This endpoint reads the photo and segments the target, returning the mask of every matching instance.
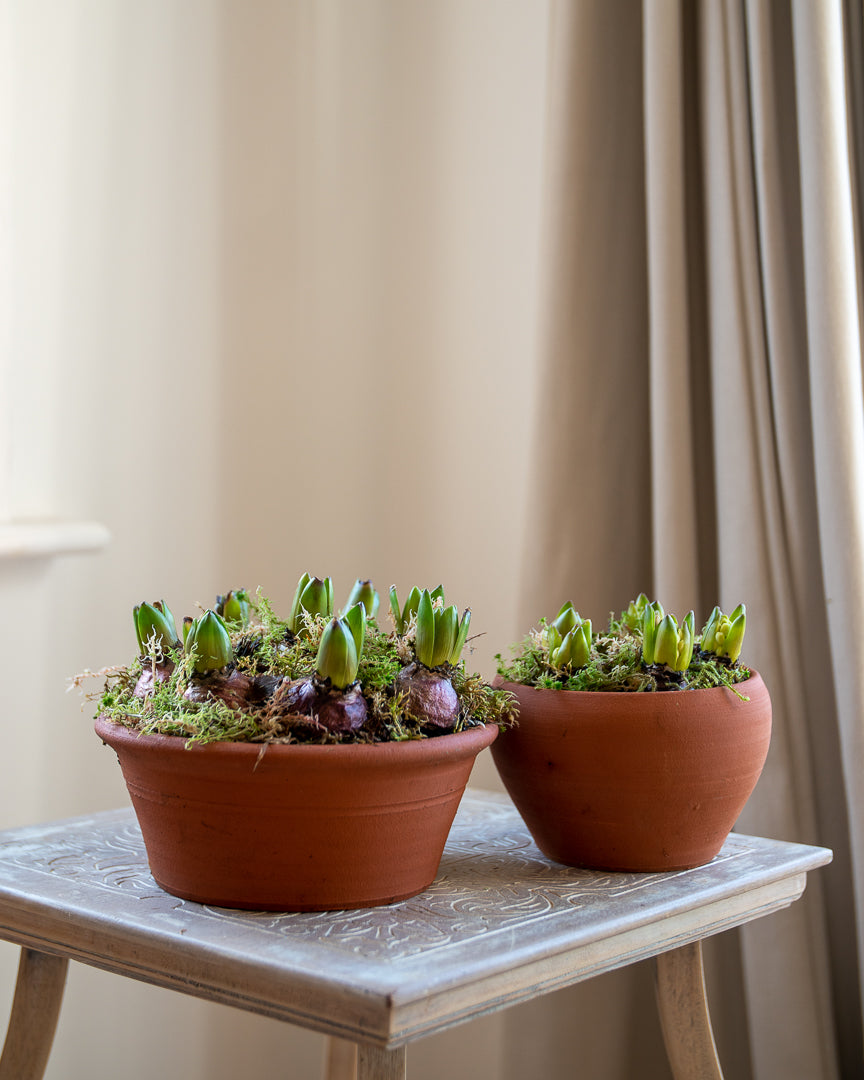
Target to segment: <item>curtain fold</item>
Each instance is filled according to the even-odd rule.
[[[560,602],[556,598],[570,587],[578,566],[584,607],[607,612],[609,603],[624,604],[650,573],[651,531],[648,404],[649,371],[632,360],[642,352],[647,330],[641,86],[630,74],[641,70],[641,21],[631,0],[610,0],[604,3],[554,4],[551,21],[546,155],[545,222],[542,243],[541,347],[545,363],[538,392],[541,403],[536,436],[535,475],[528,511],[529,529],[523,594],[525,619],[530,624]],[[610,499],[609,476],[621,486]]]
[[[802,902],[710,944],[709,978],[718,1044],[729,1075],[807,1080],[863,1076],[858,922],[864,891],[864,848],[859,834],[864,806],[864,674],[855,619],[864,601],[864,396],[861,381],[858,179],[861,70],[861,21],[839,0],[766,4],[758,0],[646,0],[640,5],[583,1],[554,4],[546,190],[545,271],[541,337],[544,371],[539,407],[531,542],[523,596],[526,623],[570,600],[598,622],[643,589],[680,615],[695,607],[698,624],[716,601],[727,611],[743,600],[749,609],[747,656],[763,674],[773,696],[775,724],[769,763],[738,825],[744,831],[833,847],[835,864],[812,878]],[[542,1022],[577,1026],[582,998],[573,995]],[[642,1075],[666,1075],[645,1037]],[[616,998],[624,1025],[632,1002],[622,986]],[[602,1076],[628,1076],[620,1054]]]
[[[804,628],[809,610],[825,608],[819,578],[819,545],[816,533],[812,451],[808,446],[809,411],[805,325],[800,317],[803,301],[794,154],[788,161],[797,133],[785,131],[775,96],[775,63],[790,44],[782,22],[764,5],[704,4],[700,39],[709,335],[706,343],[712,370],[719,602],[727,609],[745,598],[751,611],[748,652],[771,688],[776,720],[769,763],[739,826],[769,835],[817,842],[814,786],[809,764],[809,727],[815,702],[807,699],[805,659],[827,668],[831,656],[824,647],[809,651]],[[819,880],[805,900],[775,919],[741,930],[742,954],[754,1076],[834,1076]]]
[[[701,548],[696,510],[698,493],[694,461],[700,451],[691,404],[693,372],[688,297],[688,229],[684,99],[687,92],[683,70],[684,13],[679,5],[645,0],[643,57],[647,286],[649,312],[651,492],[654,587],[668,609],[682,612],[699,605]]]

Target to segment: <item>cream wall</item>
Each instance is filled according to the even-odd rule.
[[[534,368],[534,323],[547,33],[546,5],[532,0],[319,0],[315,3],[168,0],[0,0],[0,39],[6,43],[0,211],[6,237],[0,261],[2,514],[83,517],[105,522],[114,540],[101,554],[0,563],[4,651],[10,669],[3,718],[6,751],[0,758],[0,827],[114,806],[126,799],[115,765],[90,732],[88,714],[64,688],[69,673],[131,657],[131,605],[163,595],[182,613],[234,583],[263,586],[283,608],[301,570],[333,574],[341,594],[359,573],[380,586],[445,583],[451,599],[474,610],[477,667],[491,675],[493,654],[519,633],[514,602],[527,529],[524,512]],[[73,966],[49,1080],[185,1076],[188,1080],[319,1075],[321,1038]],[[411,1078],[503,1076],[495,1016],[421,1044],[411,1052]],[[10,1001],[17,950],[0,948],[0,1016]],[[495,784],[489,761],[478,765],[477,781]]]

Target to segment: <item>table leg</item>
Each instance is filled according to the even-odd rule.
[[[657,955],[655,963],[657,1002],[668,1057],[675,1080],[723,1080],[722,1070],[718,1059],[711,1026],[704,980],[701,943],[697,942]]]
[[[406,1080],[406,1047],[400,1047],[390,1050],[368,1045],[360,1044],[358,1048],[358,1061],[357,1080]]]
[[[348,1040],[336,1037],[328,1037],[327,1042],[327,1052],[325,1072],[325,1080],[356,1080],[357,1072],[357,1044]]]
[[[0,1080],[42,1080],[50,1053],[60,1011],[69,959],[46,954],[27,948],[22,948],[15,991],[7,1034],[0,1062]]]

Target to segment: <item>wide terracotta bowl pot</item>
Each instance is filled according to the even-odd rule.
[[[269,745],[262,756],[260,745],[239,742],[188,746],[182,737],[139,734],[100,718],[95,725],[98,736],[116,751],[144,839],[152,875],[163,889],[185,899],[223,907],[285,911],[347,909],[387,904],[419,893],[434,880],[453,819],[477,754],[494,740],[498,728],[488,725],[423,740],[365,745]]]
[[[746,701],[727,688],[665,692],[586,692],[535,689],[501,680],[496,681],[519,700],[518,726],[505,732],[492,749],[493,758],[505,786],[540,849],[551,859],[578,867],[627,871],[663,871],[689,868],[707,863],[718,853],[755,786],[767,756],[771,727],[771,703],[764,682],[756,672],[736,687]]]

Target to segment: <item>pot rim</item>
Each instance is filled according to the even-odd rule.
[[[565,695],[576,697],[596,698],[645,699],[656,700],[658,696],[676,696],[680,694],[691,694],[700,695],[715,694],[719,691],[729,690],[734,693],[734,689],[725,685],[703,688],[695,688],[687,687],[679,691],[636,691],[614,690],[569,690],[561,688],[536,687],[506,679],[500,675],[496,675],[492,685],[515,692],[510,688],[517,688],[521,691],[530,691],[538,694]],[[760,674],[755,668],[749,667],[751,674],[747,679],[735,684],[735,688],[743,688],[765,683]]]
[[[185,752],[206,753],[212,756],[231,754],[257,757],[262,754],[284,756],[318,758],[325,756],[371,758],[381,755],[382,751],[401,756],[438,757],[442,751],[473,748],[477,744],[477,753],[493,742],[498,733],[497,724],[486,723],[457,732],[449,732],[427,738],[363,743],[294,744],[221,740],[208,743],[190,743],[184,736],[140,732],[99,715],[95,720],[94,727],[97,735],[107,745],[114,743],[127,747],[148,745],[166,752]]]

